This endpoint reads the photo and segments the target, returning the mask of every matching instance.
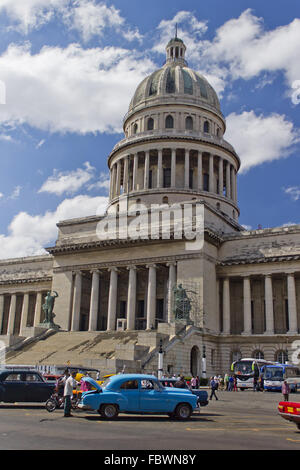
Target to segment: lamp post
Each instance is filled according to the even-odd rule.
[[[161,380],[163,375],[163,355],[164,353],[162,347],[162,338],[160,341],[158,357],[158,379]]]
[[[206,378],[206,349],[205,345],[203,345],[202,352],[202,377],[205,378]]]

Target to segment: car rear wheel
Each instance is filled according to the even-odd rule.
[[[186,403],[182,403],[177,406],[176,411],[175,413],[177,418],[182,420],[189,419],[192,413],[192,410],[190,405]]]
[[[112,404],[105,404],[101,406],[100,411],[99,411],[102,417],[106,419],[115,419],[118,415],[118,409],[116,405]]]

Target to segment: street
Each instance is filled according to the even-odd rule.
[[[210,401],[208,406],[202,408],[200,414],[195,413],[189,421],[175,421],[163,416],[144,416],[120,414],[116,421],[103,421],[97,413],[88,413],[75,410],[72,418],[63,418],[63,410],[57,410],[49,414],[40,404],[0,404],[0,450],[18,450],[22,449],[39,450],[63,450],[170,450],[263,450],[298,450],[300,446],[300,434],[295,425],[284,420],[277,414],[277,406],[282,397],[281,393],[255,392],[251,391],[237,392],[218,391],[219,400]],[[291,401],[300,401],[300,394],[290,396]]]

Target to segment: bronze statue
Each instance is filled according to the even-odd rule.
[[[181,320],[183,319],[190,320],[191,302],[187,295],[186,291],[183,287],[182,284],[179,284],[178,287],[176,285],[173,289],[174,295],[174,309],[175,319]]]
[[[45,313],[45,319],[43,323],[47,323],[54,324],[53,319],[55,315],[54,316],[53,311],[55,300],[55,298],[58,297],[58,293],[55,291],[53,291],[54,295],[51,295],[51,291],[48,291],[45,299],[45,303],[43,304],[42,308]]]

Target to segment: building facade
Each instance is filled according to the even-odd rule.
[[[38,336],[43,328],[43,301],[48,290],[59,293],[55,303],[55,323],[60,326],[59,334],[76,332],[110,334],[115,331],[136,334],[135,348],[130,359],[132,370],[154,370],[157,366],[158,343],[163,341],[165,372],[203,373],[201,357],[205,354],[208,374],[227,371],[232,361],[241,357],[255,357],[282,361],[290,358],[294,341],[299,338],[300,324],[300,226],[246,231],[238,222],[239,215],[237,182],[240,160],[234,149],[224,138],[226,124],[217,95],[205,78],[188,67],[185,58],[185,44],[175,36],[166,46],[166,64],[143,80],[133,96],[123,123],[125,137],[113,149],[108,158],[110,189],[107,211],[105,215],[63,221],[58,224],[58,238],[55,246],[47,248],[49,255],[2,261],[0,265],[0,338],[8,348],[23,343],[25,338]],[[179,286],[184,290],[189,308],[181,317],[176,296]],[[192,239],[185,230],[187,221],[191,230],[198,224],[198,214],[201,219],[200,237]],[[129,357],[122,347],[124,361]],[[122,360],[119,346],[117,357]],[[185,210],[190,211],[187,220]]]

